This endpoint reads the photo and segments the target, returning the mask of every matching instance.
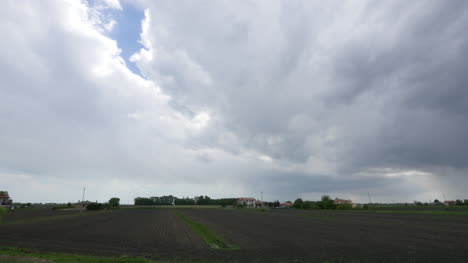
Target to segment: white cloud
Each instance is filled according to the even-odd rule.
[[[109,10],[122,10],[122,5],[116,0],[101,0],[91,5],[80,1],[5,2],[0,10],[0,31],[3,40],[0,44],[0,96],[0,170],[4,184],[18,200],[30,200],[37,196],[33,188],[43,189],[41,200],[72,200],[82,183],[89,186],[91,199],[105,200],[116,193],[129,201],[137,195],[177,194],[181,195],[206,194],[221,196],[249,195],[265,190],[277,198],[293,198],[301,193],[313,196],[328,193],[364,200],[368,190],[381,193],[381,200],[431,198],[440,190],[458,196],[464,192],[460,187],[467,179],[462,175],[468,164],[465,157],[468,149],[466,111],[466,62],[464,58],[468,44],[464,31],[467,20],[465,3],[405,2],[339,2],[223,1],[179,4],[172,1],[141,1],[139,5],[145,10],[140,42],[144,47],[129,60],[137,64],[143,77],[134,74],[126,67],[117,42],[108,36],[116,22]]]

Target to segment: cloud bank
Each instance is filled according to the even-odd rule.
[[[181,195],[207,194],[216,197],[243,196],[259,197],[261,190],[266,199],[318,198],[324,193],[365,202],[370,191],[375,201],[404,201],[441,199],[444,192],[448,198],[466,198],[468,155],[468,120],[467,60],[468,38],[464,32],[468,23],[468,6],[464,1],[370,2],[345,1],[325,3],[318,1],[287,2],[283,1],[181,1],[140,1],[137,6],[145,13],[139,42],[144,47],[125,62],[118,44],[109,34],[118,23],[112,16],[112,12],[122,12],[126,7],[117,1],[49,1],[41,4],[31,1],[17,3],[6,1],[0,11],[0,31],[3,39],[0,51],[0,184],[18,201],[73,201],[80,198],[82,186],[87,186],[89,199],[105,200],[115,195],[130,203],[135,196],[172,194]],[[129,70],[127,63],[135,63],[141,76]]]

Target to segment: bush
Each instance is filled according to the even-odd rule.
[[[87,205],[86,209],[89,210],[102,210],[104,208],[103,205],[104,204],[98,203],[92,203],[88,205]]]
[[[364,204],[362,208],[365,210],[369,210],[369,206],[366,204]]]
[[[302,208],[305,209],[318,209],[318,205],[317,207],[316,202],[310,201],[304,201],[302,205]]]
[[[352,205],[353,204],[346,203],[344,204],[340,204],[336,206],[336,209],[341,210],[349,210],[353,208]]]

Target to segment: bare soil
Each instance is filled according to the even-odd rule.
[[[468,262],[468,216],[361,213],[357,212],[276,210],[262,212],[244,209],[177,209],[192,220],[202,223],[214,231],[228,243],[240,246],[239,250],[218,250],[209,248],[199,236],[175,215],[171,209],[123,209],[79,216],[13,224],[0,224],[0,246],[12,246],[59,252],[99,255],[132,255],[169,260],[173,259],[202,260],[217,262],[386,262]]]

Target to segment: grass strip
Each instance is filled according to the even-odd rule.
[[[189,218],[183,214],[179,211],[174,211],[175,214],[183,221],[187,224],[202,237],[203,240],[211,247],[217,249],[239,249],[239,247],[235,246],[230,246],[224,242],[222,238],[221,238],[214,232],[204,225],[200,223],[194,221]]]
[[[83,263],[158,263],[163,261],[154,261],[149,259],[138,257],[130,257],[126,256],[116,257],[102,257],[82,255],[69,254],[55,253],[43,253],[36,250],[8,247],[0,248],[0,263],[21,263],[25,262],[30,263],[78,263],[76,262]]]

